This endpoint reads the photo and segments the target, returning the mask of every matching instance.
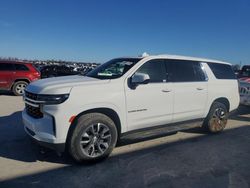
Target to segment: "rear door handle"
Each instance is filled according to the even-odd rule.
[[[162,92],[169,93],[167,92],[171,92],[171,90],[167,89],[163,89]]]

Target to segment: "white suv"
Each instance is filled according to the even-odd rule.
[[[24,99],[26,107],[22,114],[26,132],[40,144],[54,149],[58,151],[68,151],[76,161],[97,160],[108,156],[116,145],[118,139],[126,133],[137,131],[144,131],[150,128],[157,129],[164,127],[165,130],[174,131],[200,126],[213,133],[221,132],[226,126],[229,112],[236,109],[239,104],[239,97],[238,84],[230,64],[219,61],[198,58],[166,55],[132,58],[120,58],[114,59],[100,66],[86,75],[82,75],[43,79],[30,84],[26,89]]]

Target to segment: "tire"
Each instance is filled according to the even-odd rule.
[[[206,130],[207,131],[211,133],[219,133],[223,131],[226,126],[228,120],[228,116],[229,114],[228,110],[224,104],[219,102],[214,102],[211,107],[209,112],[205,120],[204,121],[203,126]]]
[[[14,95],[19,96],[23,95],[24,93],[25,88],[27,87],[28,83],[24,81],[18,81],[16,82],[15,82],[12,88],[12,93],[13,91]]]
[[[84,161],[92,162],[96,162],[100,160],[104,159],[109,156],[116,144],[118,135],[116,127],[112,119],[105,115],[100,113],[90,113],[80,117],[77,121],[74,129],[70,135],[68,141],[68,150],[70,154],[76,162],[86,162]]]

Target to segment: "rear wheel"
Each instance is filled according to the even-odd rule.
[[[24,91],[28,84],[27,82],[23,81],[18,81],[16,82],[15,82],[12,88],[12,92],[17,96],[20,96],[24,94]]]
[[[89,161],[97,161],[105,158],[109,156],[116,144],[117,140],[117,130],[115,125],[113,121],[107,116],[103,114],[99,113],[92,113],[81,116],[77,121],[76,126],[71,135],[69,139],[69,152],[74,159],[78,162]]]
[[[228,119],[228,110],[224,104],[219,102],[214,102],[212,105],[208,115],[204,122],[204,126],[209,132],[214,133],[218,133],[223,131],[226,126]]]

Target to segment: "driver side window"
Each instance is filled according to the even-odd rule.
[[[164,60],[158,59],[160,60],[155,59],[157,60],[152,60],[147,62],[140,67],[136,72],[137,73],[141,73],[148,74],[150,78],[149,84],[150,83],[161,83],[166,82],[166,68],[164,62]]]

